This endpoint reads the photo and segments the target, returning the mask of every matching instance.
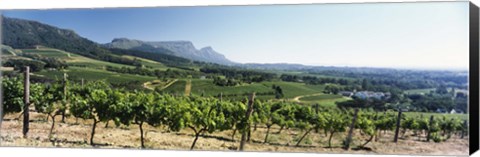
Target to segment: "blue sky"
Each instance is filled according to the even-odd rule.
[[[123,37],[148,41],[190,40],[198,49],[209,45],[233,61],[244,63],[296,63],[312,65],[386,67],[405,68],[442,69],[468,69],[468,2],[431,2],[429,3],[391,3],[345,4],[289,5],[265,6],[233,6],[187,7],[136,8],[33,10],[3,11],[4,16],[30,19],[56,26],[73,30],[82,36],[100,43],[110,42],[114,38]]]

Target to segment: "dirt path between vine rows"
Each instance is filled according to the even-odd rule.
[[[267,143],[263,143],[267,130],[264,125],[259,125],[256,131],[252,130],[251,141],[246,144],[245,151],[270,152],[295,152],[328,153],[369,154],[437,155],[468,155],[469,144],[468,137],[461,139],[457,134],[447,141],[438,143],[425,141],[425,134],[420,137],[412,136],[413,132],[409,132],[396,143],[392,142],[394,131],[388,131],[382,134],[378,141],[374,140],[366,145],[367,149],[357,149],[357,146],[361,145],[369,138],[355,130],[351,150],[341,149],[342,141],[347,137],[345,132],[337,133],[333,136],[332,143],[333,148],[328,148],[328,136],[322,131],[316,132],[312,131],[304,140],[298,148],[295,145],[298,139],[304,132],[297,129],[285,129],[279,134],[280,127],[275,125],[271,128],[269,138]],[[92,126],[92,121],[79,119],[78,124],[74,117],[68,117],[65,123],[60,122],[61,117],[57,116],[55,129],[52,138],[48,137],[49,131],[51,124],[51,118],[47,123],[45,115],[31,112],[31,116],[30,129],[28,138],[23,138],[21,117],[17,120],[19,113],[6,115],[1,127],[0,146],[45,147],[84,148],[110,148],[139,149],[140,145],[140,138],[138,125],[123,126],[117,127],[111,123],[110,127],[106,127],[103,121],[97,125],[94,142],[98,145],[92,147],[89,143],[90,134]],[[194,138],[194,132],[190,129],[183,129],[178,132],[170,132],[164,127],[153,127],[145,124],[145,144],[147,149],[168,150],[188,150],[190,147]],[[198,139],[195,150],[219,151],[235,151],[239,146],[239,141],[242,135],[237,132],[232,141],[232,130],[226,130],[226,131],[207,133]]]
[[[315,96],[319,95],[323,95],[325,93],[314,93],[316,94],[303,95],[297,96],[292,99],[293,101],[297,102],[301,102],[300,99],[304,97]]]
[[[167,88],[173,84],[178,81],[178,79],[174,79],[174,80],[167,84],[161,88],[160,89],[162,90]],[[143,82],[142,87],[147,89],[154,90],[154,88],[148,86],[148,83],[152,83],[152,81],[148,81],[144,83]]]

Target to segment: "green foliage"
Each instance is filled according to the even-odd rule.
[[[137,67],[135,68],[121,67],[107,66],[106,69],[108,71],[120,73],[125,74],[132,74],[137,75],[150,76],[164,79],[169,78],[184,78],[188,76],[193,76],[197,77],[200,76],[200,72],[181,70],[173,70],[169,68],[167,70],[163,71],[162,71],[158,69],[153,70],[153,69]]]
[[[410,117],[405,117],[403,114],[402,116],[403,118],[401,122],[401,127],[405,130],[417,130],[421,129],[421,127],[420,122],[416,119],[418,118]]]
[[[376,118],[374,114],[372,113],[361,112],[359,111],[357,116],[357,120],[355,124],[356,125],[355,128],[361,129],[363,133],[367,134],[367,135],[371,136],[375,135],[376,131],[375,118]]]
[[[118,127],[121,124],[129,126],[132,120],[135,115],[132,108],[132,101],[130,101],[130,99],[134,94],[123,92],[119,90],[107,90],[109,108],[108,107],[109,113],[106,114],[109,114],[106,119],[109,120],[113,120]]]
[[[41,61],[35,60],[17,59],[8,59],[3,65],[3,66],[10,67],[14,67],[14,70],[17,70],[22,72],[25,70],[24,66],[29,66],[31,72],[37,72],[43,70],[46,65],[47,64]]]
[[[329,132],[330,132],[329,143],[329,147],[332,147],[331,142],[331,140],[334,134],[338,132],[342,132],[346,131],[346,128],[351,121],[347,114],[341,113],[341,112],[337,110],[332,110],[334,111],[326,112],[322,112],[323,116],[324,116],[326,121],[324,129]]]
[[[45,87],[40,91],[38,91],[44,94],[40,97],[34,102],[35,108],[38,112],[46,114],[49,116],[60,114],[59,110],[65,110],[66,106],[66,96],[64,93],[64,89],[63,85],[56,83],[52,84]]]
[[[21,80],[17,78],[5,78],[2,80],[3,96],[3,115],[14,112],[19,112],[23,110],[24,103],[23,102],[23,95],[24,93],[23,88],[24,90],[23,84]]]
[[[275,107],[279,107],[274,116],[273,123],[283,127],[288,127],[286,128],[294,127],[295,123],[295,105],[294,105],[290,103],[278,103],[280,104],[275,104]]]
[[[428,111],[435,112],[439,109],[441,110],[448,111],[452,110],[455,106],[453,99],[452,101],[452,96],[448,94],[444,95],[434,94],[420,95],[417,94],[413,95],[408,95],[408,98],[412,100],[412,106],[413,106],[415,110],[424,112]]]
[[[22,56],[30,58],[34,60],[36,60],[41,61],[45,63],[44,68],[54,68],[59,70],[64,69],[66,69],[68,66],[66,61],[65,60],[57,59],[59,58],[47,57],[39,54],[33,53],[23,53]]]
[[[241,81],[245,83],[261,82],[266,81],[270,81],[277,77],[276,74],[272,73],[253,70],[249,70],[237,68],[227,67],[229,66],[214,65],[216,66],[205,66],[200,69],[201,72],[208,74],[217,74],[225,76],[228,79],[236,80]],[[227,84],[224,85],[229,85],[227,79]],[[220,80],[218,82],[223,84]],[[229,84],[234,84],[234,82],[233,82]]]
[[[438,143],[443,141],[446,140],[442,137],[440,135],[438,132],[433,132],[432,134],[431,132],[431,137],[434,142]]]
[[[376,129],[377,128],[381,130],[391,130],[395,129],[397,116],[396,116],[395,112],[385,112],[384,114],[380,114],[375,122]]]

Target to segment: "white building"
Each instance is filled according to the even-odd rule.
[[[382,92],[378,92],[366,91],[361,91],[357,92],[353,95],[355,96],[362,99],[372,98],[377,99],[383,99],[387,96]]]

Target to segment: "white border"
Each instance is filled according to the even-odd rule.
[[[380,2],[419,2],[438,1],[436,2],[445,1],[468,1],[466,0],[0,0],[0,9],[41,9],[64,8],[100,8],[123,7],[144,7],[167,6],[195,6],[218,5],[248,5],[271,4],[300,4],[323,3],[351,3]]]
[[[251,5],[274,4],[301,4],[324,3],[361,3],[384,2],[428,2],[432,0],[7,0],[0,0],[0,10],[23,9],[51,9],[74,8],[105,8],[128,7],[145,7],[168,6],[205,6],[228,5]],[[388,156],[386,155],[363,155],[341,154],[327,154],[305,153],[288,153],[232,152],[191,151],[176,151],[154,150],[143,150],[141,151],[133,149],[91,149],[63,148],[59,149],[45,148],[2,147],[0,147],[0,156],[49,156],[70,157],[101,156],[113,156],[117,157],[130,156],[190,156],[223,157],[227,156],[236,157],[243,157],[247,156],[251,157],[260,156],[265,157],[269,156],[276,157],[284,157],[291,156],[306,157],[331,156],[335,157],[352,156],[371,156],[375,157],[380,156]],[[433,0],[434,1],[467,1],[465,0]],[[479,6],[480,0],[470,0]],[[394,157],[399,157],[403,155],[387,155]],[[477,152],[474,156],[480,157],[480,153]]]

